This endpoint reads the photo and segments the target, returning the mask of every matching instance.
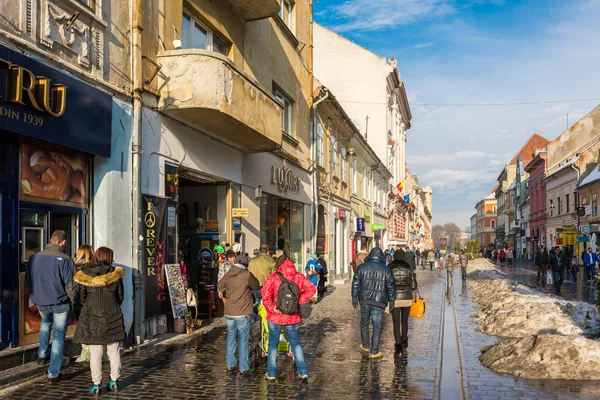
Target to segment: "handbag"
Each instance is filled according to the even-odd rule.
[[[553,275],[552,271],[547,271],[547,277],[546,281],[548,285],[552,285],[553,283]]]
[[[421,318],[424,316],[426,307],[424,301],[421,297],[417,289],[417,297],[413,297],[412,302],[412,304],[410,308],[410,316],[417,318]]]

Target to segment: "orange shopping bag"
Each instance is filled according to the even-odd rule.
[[[420,296],[419,292],[417,290],[417,297],[413,297],[412,304],[410,310],[410,316],[417,318],[421,318],[424,316],[426,307],[424,301]]]

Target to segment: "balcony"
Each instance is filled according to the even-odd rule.
[[[247,21],[263,19],[271,17],[279,13],[281,5],[280,4],[280,0],[227,0],[229,3],[231,8],[239,15]]]
[[[199,49],[182,49],[178,50],[158,52],[158,61],[162,66],[159,82],[160,99],[159,106],[160,111],[229,145],[249,153],[272,151],[280,148],[282,140],[281,118],[282,108],[277,100],[256,82],[237,67],[226,57],[218,53]]]

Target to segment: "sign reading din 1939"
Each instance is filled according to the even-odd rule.
[[[293,174],[292,170],[285,167],[277,168],[271,165],[271,172],[272,178],[271,183],[277,186],[278,190],[286,192],[289,191],[300,191],[300,178],[299,178]]]

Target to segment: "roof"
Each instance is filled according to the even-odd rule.
[[[496,185],[495,185],[491,191],[486,195],[484,199],[496,199],[495,194],[499,186],[498,184]]]
[[[600,162],[597,167],[579,184],[578,188],[582,187],[600,180]]]
[[[534,153],[536,149],[545,148],[550,142],[549,140],[538,134],[534,133],[523,146],[520,150],[515,156],[509,163],[509,165],[513,165],[517,163],[518,158],[521,157],[524,167],[534,158]]]

